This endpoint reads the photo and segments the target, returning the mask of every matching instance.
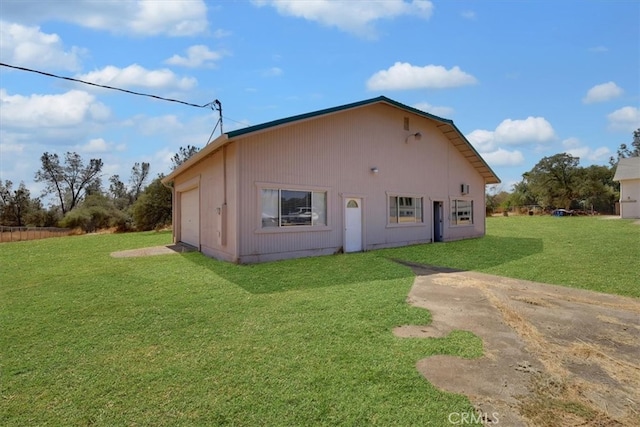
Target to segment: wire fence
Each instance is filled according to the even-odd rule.
[[[10,242],[41,239],[53,237],[60,237],[69,235],[72,230],[67,228],[47,227],[16,227],[0,226],[0,243],[6,242]]]

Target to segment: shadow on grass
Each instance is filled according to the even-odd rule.
[[[379,255],[396,261],[412,268],[417,275],[425,275],[445,272],[466,271],[479,271],[517,260],[543,252],[543,240],[539,238],[529,238],[485,236],[480,238],[443,243],[435,243],[380,250]]]
[[[334,255],[279,261],[258,264],[240,265],[219,261],[206,257],[200,254],[184,254],[190,261],[241,287],[252,294],[261,294],[346,285],[356,283],[388,280],[413,277],[414,275],[410,269],[388,259],[378,257],[375,252]]]
[[[539,253],[543,250],[542,239],[486,236],[482,238],[445,243],[427,244],[357,253],[305,258],[247,265],[239,265],[215,260],[198,253],[182,254],[190,261],[237,285],[251,294],[261,294],[346,285],[355,283],[398,279],[422,275],[470,270],[478,271]]]

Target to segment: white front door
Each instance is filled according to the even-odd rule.
[[[362,199],[358,198],[346,198],[344,203],[345,209],[345,241],[344,252],[357,252],[363,250],[362,233]]]

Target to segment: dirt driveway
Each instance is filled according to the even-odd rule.
[[[427,326],[411,325],[395,328],[396,335],[406,337],[441,337],[453,330],[470,330],[483,340],[484,356],[475,360],[441,355],[427,358],[417,362],[417,369],[434,385],[444,390],[467,395],[486,424],[513,426],[640,426],[640,300],[469,272],[445,271],[413,266],[417,276],[408,298],[410,304],[430,310],[433,322]],[[460,417],[449,422],[462,422]]]

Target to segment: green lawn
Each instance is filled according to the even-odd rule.
[[[487,219],[487,235],[483,238],[450,243],[401,248],[383,251],[380,255],[421,263],[482,272],[497,275],[635,297],[640,297],[640,225],[631,220],[609,219],[598,217],[584,217],[520,216],[516,217],[492,217]]]
[[[409,306],[405,301],[414,277],[410,270],[392,260],[397,259],[519,277],[640,297],[637,281],[640,227],[628,221],[587,218],[489,218],[487,238],[472,240],[245,266],[222,263],[195,253],[139,258],[110,258],[112,251],[170,243],[168,232],[80,236],[0,244],[0,425],[7,426],[99,426],[284,425],[447,425],[448,413],[472,411],[467,398],[438,391],[419,375],[414,366],[418,360],[433,354],[452,354],[475,358],[483,352],[480,339],[462,330],[440,339],[400,339],[390,332],[395,325],[429,323],[429,312]]]

